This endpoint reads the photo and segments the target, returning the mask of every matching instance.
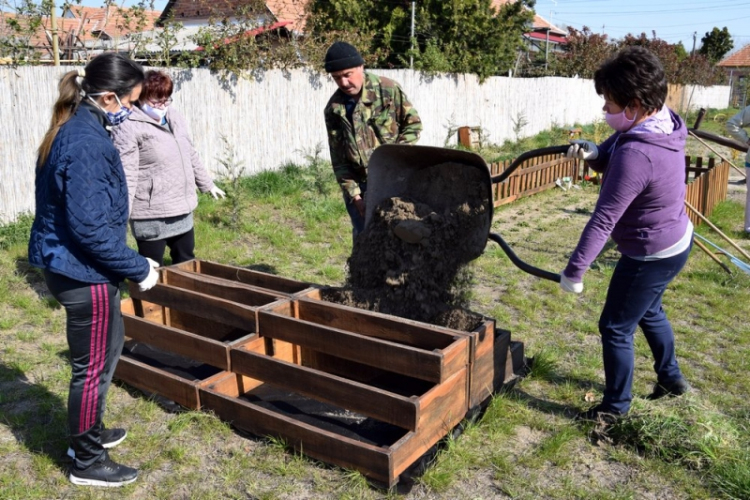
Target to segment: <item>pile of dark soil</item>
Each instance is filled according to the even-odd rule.
[[[349,276],[344,288],[324,290],[326,300],[469,332],[483,319],[480,315],[465,310],[465,294],[472,279],[465,265],[481,254],[486,244],[490,221],[490,201],[484,174],[476,167],[453,163],[447,163],[418,171],[409,178],[409,197],[387,198],[377,206],[365,231],[357,237],[349,262]]]

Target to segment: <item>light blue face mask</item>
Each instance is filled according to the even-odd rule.
[[[116,112],[107,111],[100,106],[92,97],[97,96],[104,95],[110,92],[104,92],[102,93],[88,94],[89,99],[100,109],[105,113],[111,125],[116,126],[124,122],[132,112],[132,109],[124,106],[119,99],[119,98],[115,93],[115,97],[121,109]]]

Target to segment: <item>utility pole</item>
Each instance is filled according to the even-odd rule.
[[[548,67],[549,44],[550,42],[550,33],[552,26],[552,15],[554,11],[550,10],[550,14],[548,22],[550,23],[546,30],[546,35],[545,58],[545,71],[547,71]],[[555,4],[556,6],[556,1]]]
[[[56,17],[56,7],[55,0],[51,0],[51,4],[50,19],[51,23],[52,39],[52,49],[54,64],[54,66],[60,66],[59,50],[58,35]]]
[[[411,1],[411,35],[410,39],[411,43],[411,49],[413,53],[414,47],[415,27],[415,1]],[[410,69],[413,69],[413,54],[410,54]]]
[[[693,35],[693,45],[691,53],[691,57],[695,55],[695,50],[697,33],[698,32],[694,32]]]

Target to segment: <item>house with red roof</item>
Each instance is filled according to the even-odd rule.
[[[726,57],[716,65],[720,67],[726,72],[731,89],[730,100],[730,105],[743,108],[750,104],[748,100],[748,95],[750,79],[750,44],[748,44]]]
[[[524,38],[527,40],[532,51],[539,51],[546,52],[561,51],[567,43],[567,38],[568,32],[554,25],[535,12],[533,19],[528,31],[524,34]],[[504,5],[515,2],[517,0],[492,0],[492,7],[498,12]]]
[[[305,10],[309,0],[266,0],[261,10],[242,12],[249,7],[247,0],[169,0],[157,21],[157,26],[164,26],[169,22],[178,23],[182,27],[175,34],[176,39],[172,51],[180,51],[203,50],[192,40],[200,31],[221,20],[238,21],[241,16],[243,21],[252,25],[244,34],[225,39],[224,43],[230,43],[238,38],[273,33],[283,37],[294,37],[302,34],[305,22]],[[150,49],[157,49],[153,45]]]
[[[52,46],[53,33],[57,32],[60,60],[65,61],[85,61],[103,51],[131,51],[133,44],[132,35],[152,28],[161,12],[132,8],[120,8],[113,6],[97,8],[74,5],[65,9],[60,17],[56,18],[56,30],[52,29],[51,19],[46,16],[37,18],[17,15],[13,13],[0,13],[0,38],[16,43],[20,50],[22,45],[29,54],[42,61],[54,60]]]

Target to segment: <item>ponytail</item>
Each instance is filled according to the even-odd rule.
[[[81,100],[82,89],[77,79],[79,76],[79,71],[71,71],[63,75],[58,86],[59,96],[55,104],[54,103],[50,126],[44,137],[42,142],[38,149],[37,169],[41,169],[46,161],[51,149],[52,144],[61,126],[67,122],[74,114]]]
[[[91,60],[84,68],[66,73],[61,79],[58,87],[59,91],[59,96],[53,108],[51,123],[38,150],[37,169],[41,169],[48,158],[54,140],[59,130],[75,113],[84,95],[102,92],[113,92],[119,97],[129,94],[135,87],[143,82],[145,77],[141,66],[122,54],[111,52],[107,52],[99,55]]]

